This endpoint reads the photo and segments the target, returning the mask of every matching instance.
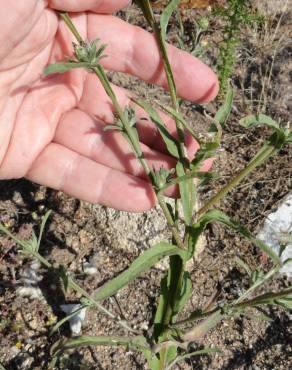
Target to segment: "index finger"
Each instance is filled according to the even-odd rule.
[[[129,0],[73,0],[52,0],[49,2],[49,6],[54,9],[64,11],[72,12],[91,11],[101,13],[112,13],[123,8],[132,2]]]
[[[156,84],[167,89],[167,80],[164,72],[162,59],[154,36],[138,27],[129,24],[113,16],[107,15],[100,15],[92,13],[88,15],[88,36],[90,40],[99,38],[103,44],[108,44],[104,53],[108,56],[100,61],[106,69],[127,73],[140,78],[149,83]],[[174,76],[179,96],[187,100],[203,103],[208,102],[214,98],[218,92],[218,81],[216,76],[212,70],[198,59],[186,52],[169,45],[168,48],[168,53]]]

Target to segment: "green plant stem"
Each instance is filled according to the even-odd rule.
[[[107,76],[102,66],[98,65],[97,67],[92,68],[93,71],[99,79],[108,96],[109,96],[112,102],[118,116],[123,125],[133,149],[135,154],[137,158],[140,162],[145,172],[150,179],[153,186],[154,184],[152,171],[144,157],[143,153],[139,144],[136,139],[133,135],[133,132],[128,122],[112,88],[109,81]],[[155,186],[153,188],[157,196],[158,201],[163,211],[171,230],[173,237],[176,242],[178,247],[185,248],[179,234],[178,230],[175,225],[173,221],[170,213],[162,197],[158,195],[156,189],[155,191]],[[68,14],[66,13],[61,13],[62,18],[68,27],[72,32],[80,44],[83,44],[84,42],[82,38],[72,22]]]
[[[224,307],[217,307],[209,311],[200,313],[196,315],[192,315],[188,318],[184,320],[179,321],[172,325],[171,324],[171,328],[176,328],[182,325],[193,322],[198,320],[207,318],[212,316],[213,318],[215,314],[224,311],[224,317],[231,316],[240,311],[248,308],[265,304],[271,304],[271,302],[280,299],[286,298],[287,296],[292,294],[292,288],[289,288],[282,291],[274,293],[275,292],[269,292],[258,296],[249,300],[246,300],[242,302],[237,300],[233,302],[225,304]],[[214,319],[212,318],[211,321]]]
[[[183,277],[185,269],[185,262],[178,256],[172,256],[170,259],[170,271],[178,271],[177,275],[172,277],[170,284],[169,291],[172,293],[168,302],[167,303],[166,311],[164,315],[162,325],[163,323],[164,332],[162,336],[162,341],[167,340],[167,336],[168,328],[173,319],[174,315],[174,311],[173,311],[176,300],[179,295],[180,295],[183,282]],[[159,351],[160,359],[159,370],[163,370],[166,365],[166,358],[167,348],[163,348]]]
[[[106,92],[110,98],[119,117],[125,129],[130,140],[131,144],[136,156],[142,165],[144,170],[150,179],[153,185],[153,175],[148,163],[144,157],[143,153],[139,145],[133,136],[132,130],[124,116],[123,112],[111,87],[105,72],[101,65],[93,69],[101,82]],[[157,197],[160,206],[166,218],[168,225],[170,226],[173,237],[178,247],[184,249],[184,245],[179,235],[178,229],[177,229],[170,213],[165,203],[164,199],[155,189],[155,187],[153,187]]]
[[[166,44],[162,34],[161,29],[154,17],[149,0],[145,1],[139,1],[139,2],[148,22],[153,30],[161,53],[171,98],[173,109],[178,113],[179,106],[176,87],[166,47]],[[176,300],[181,292],[185,263],[180,257],[172,256],[170,262],[170,270],[173,268],[172,265],[176,265],[174,270],[177,272],[176,281],[171,282],[169,289],[173,292],[170,300],[167,304],[166,311],[163,320],[163,327],[167,327],[173,319],[173,307]],[[183,166],[184,170],[188,170],[188,163],[187,154],[184,142],[184,127],[177,117],[174,117],[175,120],[179,144],[179,154],[180,160]],[[160,358],[159,370],[163,370],[165,367],[166,353],[167,349],[164,348],[159,352]],[[178,246],[183,245],[178,238],[178,230],[173,219],[173,225],[171,225],[173,236]],[[167,338],[167,332],[164,332],[162,340]],[[162,201],[160,202],[160,206],[165,209],[166,208]],[[166,215],[165,210],[164,213]]]
[[[175,83],[173,76],[171,67],[166,48],[165,41],[163,40],[161,31],[157,24],[158,23],[154,23],[154,30],[161,52],[165,70],[171,99],[172,105],[175,111],[178,112],[179,108],[179,104],[177,96],[177,91]],[[180,121],[175,118],[180,147],[180,154],[183,159],[187,157],[185,148],[184,143],[184,132],[183,127]]]
[[[167,81],[171,99],[173,109],[178,112],[179,108],[179,104],[178,100],[176,87],[167,51],[166,44],[162,34],[160,25],[156,22],[151,5],[149,0],[139,0],[135,2],[137,2],[139,7],[141,8],[146,19],[153,31],[161,54]],[[179,141],[179,154],[182,161],[185,166],[188,162],[186,149],[184,143],[184,131],[183,126],[180,121],[175,117],[176,128],[177,132]]]
[[[177,113],[179,109],[179,104],[177,96],[177,92],[175,83],[167,51],[165,42],[163,39],[161,31],[159,27],[155,21],[153,24],[153,29],[161,52],[167,79],[169,90],[173,108]],[[185,141],[184,134],[184,129],[182,124],[175,116],[175,120],[178,138],[179,138],[179,151],[180,157],[184,166],[188,163],[187,154],[184,142]]]
[[[69,278],[68,281],[68,286],[89,300],[90,303],[94,306],[101,312],[108,316],[120,326],[132,333],[138,334],[138,332],[130,327],[127,323],[123,320],[118,319],[112,312],[108,310],[97,302],[82,288],[76,283],[75,283],[73,279]]]
[[[20,246],[23,248],[23,252],[26,254],[30,254],[40,261],[43,265],[44,265],[49,269],[53,267],[48,261],[37,252],[31,249],[29,243],[30,242],[24,241],[19,239],[15,236],[5,227],[1,224],[0,225],[0,231],[4,233],[13,240]]]
[[[263,304],[268,304],[270,301],[282,299],[287,297],[287,296],[292,294],[292,288],[289,288],[282,291],[274,293],[275,292],[269,292],[261,295],[252,299],[242,302],[234,304],[233,308],[238,308],[242,309],[250,307],[257,306]]]
[[[228,193],[232,190],[247,176],[257,167],[261,164],[276,152],[277,152],[277,148],[273,145],[269,144],[265,144],[256,157],[252,159],[250,163],[235,177],[225,186],[214,196],[209,200],[206,203],[198,212],[197,216],[200,217],[216,204]]]
[[[243,295],[238,298],[235,302],[235,304],[239,304],[247,298],[252,292],[269,279],[276,273],[279,271],[280,267],[281,266],[277,266],[269,271],[267,273],[264,277],[264,278],[260,280],[255,283],[248,289],[243,294]]]
[[[210,330],[216,326],[220,321],[228,315],[221,310],[223,309],[218,309],[218,310],[212,312],[209,317],[201,322],[189,331],[182,336],[181,339],[185,342],[190,342],[195,341],[205,336],[209,330]]]
[[[61,12],[59,13],[61,17],[76,39],[81,46],[82,44],[83,46],[84,42],[82,38],[68,14],[69,13],[63,12]]]
[[[93,68],[94,71],[101,83],[106,92],[112,101],[114,107],[123,125],[128,136],[136,156],[140,162],[144,170],[150,179],[151,180],[153,179],[152,172],[144,156],[140,146],[136,139],[133,135],[133,132],[127,120],[124,115],[124,113],[121,107],[118,102],[113,90],[112,89],[107,77],[106,73],[101,65],[97,67]]]
[[[167,222],[170,227],[172,234],[174,240],[177,246],[182,249],[186,249],[185,248],[183,241],[182,241],[175,223],[171,214],[165,202],[164,198],[161,194],[157,193],[156,193],[159,204],[166,218]]]

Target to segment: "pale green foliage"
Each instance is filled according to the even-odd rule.
[[[237,48],[240,42],[240,31],[246,26],[256,22],[258,23],[262,21],[262,18],[252,10],[252,0],[227,0],[227,6],[215,7],[213,11],[213,15],[221,19],[224,25],[222,31],[222,39],[219,43],[219,56],[217,62],[217,68],[220,84],[221,97],[225,95],[228,87],[228,80],[231,76],[234,70],[237,58],[236,57]]]

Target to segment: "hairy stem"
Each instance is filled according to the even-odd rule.
[[[198,212],[197,217],[201,216],[205,213],[222,199],[228,193],[232,190],[247,176],[257,167],[260,165],[277,151],[274,145],[266,144],[244,169],[225,186],[214,196],[206,202],[206,203]]]
[[[170,327],[176,328],[180,326],[185,324],[194,322],[201,319],[206,319],[202,322],[208,323],[205,327],[207,328],[213,320],[214,316],[219,318],[219,313],[221,313],[221,319],[225,317],[232,316],[237,312],[256,306],[268,304],[272,304],[274,301],[286,298],[292,294],[292,287],[279,292],[268,292],[251,299],[242,301],[237,300],[233,302],[225,304],[223,308],[221,307],[217,307],[209,311],[191,315],[191,316],[186,319],[177,322]],[[188,333],[194,332],[193,333],[197,332],[197,326]],[[197,324],[202,329],[201,323]],[[210,322],[208,321],[211,316]]]
[[[128,122],[113,90],[111,86],[107,76],[102,66],[99,65],[92,68],[93,71],[99,79],[103,87],[110,98],[118,116],[123,125],[124,128],[130,141],[135,154],[137,158],[140,162],[145,172],[148,176],[153,186],[153,190],[155,191],[158,201],[163,211],[171,230],[173,237],[177,244],[180,248],[184,248],[183,243],[179,235],[178,229],[176,227],[162,197],[158,195],[154,185],[153,176],[152,171],[144,157],[143,153],[139,144],[133,136],[133,132]],[[78,42],[82,45],[84,42],[81,36],[73,24],[68,14],[66,13],[61,13],[61,16],[67,25],[74,35]]]

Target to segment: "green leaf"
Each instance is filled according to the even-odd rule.
[[[196,178],[201,180],[200,186],[201,185],[208,183],[210,180],[214,179],[213,180],[217,178],[217,175],[213,173],[209,172],[200,172],[196,169],[192,170],[190,170],[186,175],[169,179],[166,184],[162,187],[161,186],[160,191],[162,191],[171,186],[178,184],[187,180],[193,179]]]
[[[221,309],[217,309],[217,310],[204,320],[200,321],[197,325],[181,336],[181,339],[186,342],[192,342],[202,338],[212,329],[220,322],[225,318],[227,314]]]
[[[154,370],[159,370],[160,368],[160,361],[158,357],[150,351],[143,351],[143,353],[145,357],[146,358],[148,363],[149,369]]]
[[[139,100],[133,99],[133,101],[147,112],[152,122],[156,125],[169,153],[176,158],[179,159],[179,155],[178,144],[177,140],[170,134],[165,126],[158,113],[154,108],[147,103],[141,100]]]
[[[251,280],[253,284],[256,284],[262,282],[265,277],[265,273],[260,269],[257,269],[253,271],[251,275]]]
[[[286,142],[290,144],[292,144],[292,132],[291,132],[287,135],[286,140]]]
[[[220,124],[222,128],[224,128],[227,121],[231,112],[234,96],[234,91],[230,86],[226,94],[225,100],[223,104],[219,109],[216,114],[214,118],[215,121]],[[215,124],[213,123],[210,127],[209,132],[217,132],[217,128]]]
[[[158,262],[158,261],[167,256],[179,255],[183,260],[186,256],[186,252],[182,250],[177,247],[170,244],[166,242],[160,242],[146,251],[140,256],[131,264],[129,268],[116,277],[112,279],[103,285],[95,294],[94,300],[101,300],[111,296],[132,281],[138,276],[145,271],[146,271]]]
[[[107,125],[105,126],[104,126],[103,130],[104,132],[112,130],[118,131],[122,132],[123,130],[124,129],[117,125]]]
[[[191,171],[195,170],[199,171],[203,164],[203,163],[206,159],[213,158],[219,146],[219,142],[210,142],[206,143],[203,143],[199,149],[196,153],[195,158],[192,160],[191,165]]]
[[[69,277],[68,273],[66,269],[63,265],[60,265],[58,270],[59,276],[63,283],[63,286],[65,295],[67,294],[69,286]]]
[[[34,251],[38,252],[39,250],[40,245],[42,236],[43,234],[46,223],[51,213],[51,211],[47,211],[45,215],[42,218],[42,220],[40,228],[39,236],[37,241],[36,250]]]
[[[28,242],[24,240],[19,239],[10,232],[4,225],[0,223],[0,233],[3,233],[9,237],[13,240],[21,247],[22,247],[23,252],[30,253],[31,253],[31,246],[30,242]]]
[[[54,334],[62,325],[68,321],[73,317],[84,309],[87,305],[83,305],[77,309],[57,322],[53,327],[50,332],[50,335]]]
[[[160,292],[158,304],[154,320],[154,335],[153,333],[156,342],[158,342],[160,336],[163,330],[163,320],[166,312],[167,306],[167,302],[171,301],[170,300],[170,293],[168,287],[168,277],[166,276],[161,280],[160,287]]]
[[[160,104],[161,109],[162,109],[172,116],[175,120],[179,121],[183,126],[192,136],[198,143],[199,144],[201,144],[201,142],[198,136],[192,128],[188,123],[183,117],[181,113],[175,110],[174,108],[161,105]]]
[[[171,346],[166,349],[165,359],[165,363],[166,365],[171,363],[176,357],[177,359],[177,346]]]
[[[243,260],[236,256],[235,258],[235,262],[242,268],[243,268],[250,277],[252,276],[252,270],[250,268]]]
[[[184,272],[181,276],[181,272],[184,267],[184,262],[179,256],[175,255],[170,258],[170,265],[167,276],[161,280],[160,294],[159,301],[154,321],[154,333],[153,335],[156,343],[160,343],[168,339],[168,334],[166,330],[166,325],[175,317],[185,304],[191,295],[192,287],[190,276],[188,272]],[[169,347],[166,351],[165,358],[164,356],[165,363],[172,361],[177,351],[177,346],[175,345]]]
[[[183,276],[183,280],[182,287],[180,294],[175,303],[173,308],[174,314],[176,314],[180,312],[181,310],[185,305],[190,297],[192,293],[192,284],[189,272],[185,271]]]
[[[192,258],[191,257],[190,253],[194,253],[196,244],[200,235],[208,224],[211,222],[219,222],[231,228],[246,238],[254,244],[269,256],[273,261],[277,265],[282,265],[281,260],[279,256],[267,245],[258,239],[253,237],[251,233],[237,222],[233,220],[228,216],[222,212],[218,210],[211,210],[201,217],[198,222],[187,229],[189,235],[188,258]]]
[[[255,321],[261,321],[270,322],[274,321],[273,318],[272,318],[265,314],[261,312],[260,314],[256,315],[253,313],[254,314],[245,313],[244,315],[248,318]]]
[[[221,349],[214,347],[216,348],[208,348],[201,350],[185,354],[176,358],[165,370],[171,370],[175,364],[176,365],[179,362],[190,358],[194,356],[198,356],[208,354],[214,354],[216,353],[223,354],[222,350],[219,350]]]
[[[265,125],[274,129],[279,130],[280,130],[279,124],[270,117],[263,114],[259,114],[257,115],[250,115],[240,120],[240,123],[243,127],[248,128],[255,127],[253,126]]]
[[[192,178],[189,179],[181,182],[179,182],[179,187],[181,198],[183,208],[184,218],[185,221],[187,225],[190,225],[192,221],[192,217],[194,205],[196,200],[195,193],[195,188],[194,183]],[[176,170],[178,177],[186,176],[186,174],[183,166],[179,161],[176,166]]]
[[[117,336],[79,336],[71,339],[58,341],[53,345],[52,350],[53,355],[57,356],[64,351],[70,349],[83,347],[88,346],[113,346],[111,347],[123,346],[127,348],[141,351],[150,350],[146,340],[143,336],[131,337],[130,338]]]
[[[30,251],[33,252],[37,252],[38,250],[38,240],[34,231],[33,230],[32,235],[28,243],[30,246]]]
[[[60,63],[52,64],[46,67],[43,72],[45,76],[47,76],[51,74],[60,73],[64,73],[69,71],[73,69],[80,68],[88,68],[89,66],[89,64],[88,63],[68,62],[62,62],[64,63]]]
[[[286,297],[288,298],[284,298],[279,300],[275,300],[275,303],[290,311],[292,310],[292,295],[288,296]]]
[[[188,260],[192,258],[196,251],[196,247],[200,236],[201,234],[204,230],[207,224],[203,223],[205,222],[201,222],[199,223],[194,224],[191,226],[187,226],[186,228],[186,232],[188,243],[188,256],[187,258]]]
[[[169,2],[169,3],[163,11],[160,18],[161,32],[163,40],[166,40],[167,34],[167,28],[170,18],[172,14],[176,9],[179,4],[180,0],[173,0]]]

